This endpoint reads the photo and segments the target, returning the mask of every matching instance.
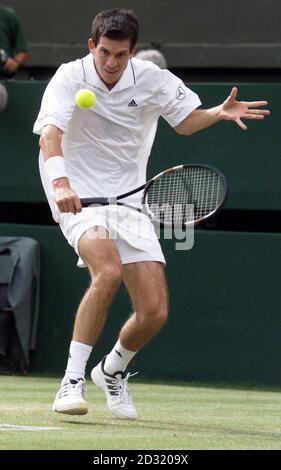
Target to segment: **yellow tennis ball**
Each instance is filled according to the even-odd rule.
[[[78,107],[82,109],[84,109],[89,108],[95,104],[96,100],[96,96],[94,92],[88,89],[81,89],[76,92],[75,97],[75,102]]]

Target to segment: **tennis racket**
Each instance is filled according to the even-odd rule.
[[[225,177],[220,170],[208,165],[198,164],[185,164],[170,168],[158,174],[144,184],[126,193],[113,197],[103,197],[81,198],[82,207],[87,207],[93,205],[107,205],[116,204],[131,207],[129,204],[119,201],[138,192],[143,190],[142,201],[142,209],[134,207],[133,208],[146,213],[154,223],[169,227],[182,226],[180,227],[196,225],[209,218],[218,212],[224,203],[227,195],[227,182]]]

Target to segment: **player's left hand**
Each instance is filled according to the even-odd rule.
[[[224,120],[233,120],[243,130],[247,130],[247,126],[243,123],[241,119],[261,120],[266,116],[270,114],[270,110],[257,109],[260,107],[265,106],[269,103],[266,101],[254,101],[250,102],[240,101],[236,101],[238,90],[235,86],[231,91],[231,92],[228,98],[224,102],[220,114],[220,118]]]

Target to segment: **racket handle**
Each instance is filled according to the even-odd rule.
[[[87,207],[93,204],[104,205],[108,205],[110,202],[109,198],[103,197],[95,197],[91,198],[81,198],[80,201],[81,201],[82,207]]]

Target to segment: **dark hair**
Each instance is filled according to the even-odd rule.
[[[109,10],[103,11],[96,15],[93,21],[91,31],[91,37],[96,47],[98,44],[101,36],[104,36],[110,39],[119,40],[130,39],[130,51],[134,48],[138,40],[139,26],[138,19],[132,10],[118,9]]]

